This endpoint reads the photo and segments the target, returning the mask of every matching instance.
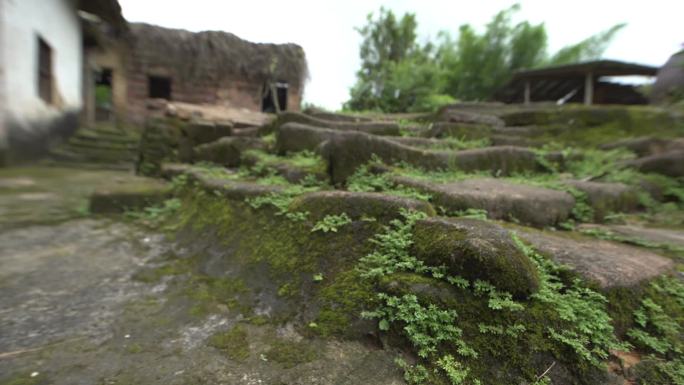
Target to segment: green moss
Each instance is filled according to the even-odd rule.
[[[193,300],[193,305],[190,311],[192,315],[199,316],[203,316],[220,310],[221,306],[237,310],[246,315],[251,314],[251,308],[249,304],[249,298],[241,301],[241,295],[247,293],[247,288],[243,280],[238,278],[218,278],[205,275],[195,275],[187,282],[184,294]]]
[[[352,269],[340,273],[329,283],[321,289],[317,296],[322,305],[315,322],[317,326],[314,331],[324,336],[353,334],[353,325],[360,317],[361,311],[371,306],[375,300],[373,285],[361,277],[359,270]]]
[[[231,360],[242,362],[249,358],[250,350],[247,331],[245,327],[241,325],[237,325],[230,330],[230,331],[217,333],[210,337],[208,341],[209,345],[223,351]]]
[[[313,361],[317,355],[317,351],[311,344],[304,340],[297,342],[284,340],[280,339],[275,341],[270,348],[265,354],[268,359],[280,363],[286,368],[291,368],[300,364]]]

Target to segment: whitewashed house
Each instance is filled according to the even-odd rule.
[[[104,23],[114,29],[125,24],[117,0],[0,0],[0,165],[17,162],[42,156],[52,142],[72,133],[78,126],[84,98],[84,53],[87,46],[98,43],[85,26],[89,23]]]

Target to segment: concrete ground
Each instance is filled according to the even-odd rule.
[[[33,167],[0,170],[0,385],[49,384],[166,384],[397,384],[403,382],[401,373],[393,363],[392,353],[351,341],[317,340],[307,342],[307,355],[298,361],[276,356],[273,349],[274,341],[299,341],[303,339],[290,326],[249,322],[237,311],[222,307],[203,312],[194,312],[195,299],[184,294],[195,281],[183,275],[140,279],[140,272],[165,266],[186,255],[168,239],[121,217],[95,217],[88,214],[86,197],[96,188],[112,178],[131,178],[124,172]],[[213,334],[234,329],[238,324],[244,335],[244,346],[213,347],[210,341]]]

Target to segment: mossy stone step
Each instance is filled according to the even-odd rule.
[[[684,229],[677,229],[650,227],[646,227],[634,225],[610,225],[588,224],[584,224],[577,228],[581,231],[597,231],[624,241],[630,243],[641,243],[650,245],[654,247],[661,247],[681,250],[680,253],[684,254]]]
[[[77,139],[81,141],[88,142],[104,142],[126,144],[137,145],[140,140],[140,136],[132,136],[110,135],[104,135],[98,134],[94,132],[86,130],[78,130],[71,139]]]
[[[553,233],[531,229],[516,229],[521,238],[532,246],[539,252],[559,263],[567,266],[587,280],[596,284],[603,289],[608,289],[620,287],[633,287],[643,282],[668,272],[675,268],[672,260],[647,250],[614,242],[587,237],[573,233],[568,234],[559,232]]]
[[[286,111],[278,115],[273,125],[277,128],[287,123],[298,123],[316,127],[332,129],[342,131],[354,131],[377,135],[396,136],[400,136],[400,130],[398,124],[394,122],[373,122],[363,121],[357,122],[331,121],[319,119],[302,113]]]
[[[132,162],[136,160],[136,155],[129,153],[125,153],[117,152],[109,153],[102,151],[82,151],[84,150],[73,151],[63,148],[50,150],[50,157],[58,161],[83,162]]]
[[[336,184],[341,184],[361,166],[369,161],[375,156],[379,157],[383,162],[390,164],[401,162],[426,170],[439,170],[458,169],[466,172],[481,171],[488,171],[501,175],[507,175],[520,172],[534,172],[543,170],[534,151],[526,148],[510,146],[489,147],[485,148],[456,151],[438,151],[421,149],[404,145],[387,138],[356,132],[348,132],[341,135],[335,135],[324,148],[323,152],[329,159],[332,180]]]
[[[594,212],[594,221],[599,222],[603,221],[607,214],[621,212],[630,212],[638,209],[638,198],[637,191],[633,188],[621,183],[594,182],[590,181],[568,180],[563,183],[584,193],[587,197],[588,203],[592,208]]]
[[[126,144],[109,142],[101,141],[84,141],[77,138],[73,138],[63,145],[64,147],[68,147],[76,149],[80,148],[101,150],[110,151],[132,152],[133,153],[137,152],[137,144]]]
[[[389,220],[401,217],[401,209],[419,211],[431,216],[435,215],[435,211],[429,203],[419,200],[389,195],[380,193],[364,192],[332,191],[320,191],[305,194],[295,199],[290,206],[290,211],[298,211],[309,212],[312,220],[319,220],[328,215],[336,215],[347,214],[351,219],[372,218],[383,220]]]
[[[666,152],[643,157],[632,161],[626,162],[625,165],[636,168],[638,170],[645,173],[656,173],[677,178],[684,177],[684,148],[679,149],[674,149]]]
[[[518,184],[494,178],[477,178],[442,184],[428,182],[405,177],[394,177],[395,182],[418,189],[431,195],[433,204],[437,207],[442,207],[450,212],[472,209],[486,210],[489,218],[518,222],[540,227],[556,225],[568,219],[575,204],[574,198],[566,192],[526,185]]]

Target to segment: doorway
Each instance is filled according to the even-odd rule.
[[[113,81],[112,83],[113,73],[112,69],[104,68],[102,70],[96,73],[95,80],[95,117],[96,121],[108,121],[112,120],[113,114]]]
[[[287,110],[288,92],[289,85],[285,82],[277,82],[264,85],[262,104],[262,112],[273,113]]]

